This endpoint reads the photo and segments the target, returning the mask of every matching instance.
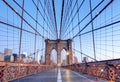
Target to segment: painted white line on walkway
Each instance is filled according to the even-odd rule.
[[[60,69],[59,67],[58,70],[57,82],[62,82],[61,74]]]

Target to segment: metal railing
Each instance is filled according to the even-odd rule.
[[[95,62],[83,63],[75,64],[64,66],[62,67],[65,68],[78,72],[82,74],[85,74],[89,76],[95,77],[96,79],[99,78],[112,82],[120,82],[120,59],[116,59],[112,60],[108,60]]]
[[[39,72],[47,70],[54,68],[54,66],[46,65],[34,64],[30,64],[16,63],[4,62],[0,62],[0,82],[6,82],[21,78],[27,76],[38,73]]]

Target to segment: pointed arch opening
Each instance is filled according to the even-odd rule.
[[[50,64],[52,65],[56,65],[57,63],[57,51],[54,49],[52,49],[50,55]]]
[[[64,49],[62,49],[61,54],[61,64],[63,65],[67,65],[66,58],[67,51]]]

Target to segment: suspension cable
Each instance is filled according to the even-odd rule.
[[[56,16],[56,12],[55,7],[54,0],[52,0],[52,4],[54,15],[54,20],[55,24],[56,36],[58,40],[58,34],[57,25]]]
[[[95,42],[94,33],[93,28],[94,30],[93,22],[93,20],[91,23],[92,33],[93,45],[94,58],[96,61],[96,55]],[[91,0],[89,0],[90,7],[91,17],[91,21],[93,17],[92,11],[91,13],[92,10],[92,7]]]
[[[38,3],[39,1],[37,0],[37,7],[36,7],[36,28],[35,29],[37,30],[37,22],[38,22],[38,6],[39,6],[39,3]],[[34,40],[34,61],[35,61],[35,55],[37,54],[35,52],[36,52],[36,37],[37,37],[35,33],[35,40]],[[36,33],[36,32],[35,32]],[[43,36],[44,36],[44,35]]]
[[[49,32],[45,29],[43,27],[37,20],[36,22],[36,19],[32,16],[24,9],[23,9],[26,14],[31,18],[39,25],[40,25],[40,27],[46,31],[47,33]],[[19,4],[19,3],[14,0],[13,1],[16,5],[22,9],[22,8]],[[38,10],[39,10],[39,9],[38,8]]]
[[[95,6],[91,11],[91,12],[90,12],[81,20],[77,23],[77,25],[73,26],[75,27],[68,32],[70,32],[75,29],[78,25],[86,19],[90,14],[92,12],[98,8],[104,1],[105,0],[103,0],[99,3],[97,3],[99,4]],[[68,34],[64,35],[65,36]]]
[[[80,52],[81,56],[81,63],[82,61],[82,56],[83,58],[82,53],[82,45],[81,36],[79,36],[80,45],[79,45],[81,53]],[[78,13],[78,23],[80,21],[79,12]],[[78,24],[79,32],[81,29],[80,24],[79,26]],[[77,9],[78,7],[78,0],[77,2]],[[80,34],[81,34],[81,33],[80,32]]]
[[[49,18],[51,17],[48,17],[47,13],[45,12],[44,13],[44,18],[46,15],[47,20],[49,23],[51,27],[48,28],[53,32],[51,33],[55,33],[52,31],[52,27],[54,27],[52,23],[51,25],[52,21],[51,23]],[[45,11],[45,7],[46,4],[45,0],[44,1],[44,8],[41,2],[41,0],[39,0],[39,2],[41,6],[43,11]],[[47,34],[48,34],[48,33],[47,32]]]
[[[98,12],[99,13],[95,15],[92,20],[91,20],[79,31],[76,35],[72,37],[72,39],[78,36],[80,32],[81,32],[93,21],[106,9],[113,1],[114,0],[112,0],[108,3],[107,4],[107,5]],[[78,23],[75,27],[79,25],[81,23]]]
[[[90,56],[86,54],[79,51],[80,50],[72,49],[75,50],[77,52],[82,54],[90,58],[91,59],[95,60],[96,62],[97,60]]]
[[[64,13],[63,21],[61,22],[63,22],[62,31],[63,29],[62,34],[63,36],[64,30],[66,28],[65,25],[67,24],[67,20],[70,18],[68,18],[70,14],[70,11],[73,12],[69,9],[72,9],[72,4],[73,0],[69,0],[68,2],[67,0],[66,6],[64,10],[65,10]]]
[[[76,11],[75,13],[71,19],[70,23],[67,25],[65,30],[64,35],[67,31],[67,30],[71,24],[77,14],[82,6],[85,0],[83,0],[79,7]],[[73,27],[73,29],[74,29],[74,28]]]
[[[13,11],[25,22],[35,31],[36,31],[36,33],[44,39],[46,38],[40,34],[30,23],[27,23],[29,22],[25,20],[13,7],[5,0],[2,1]]]
[[[61,15],[60,28],[60,33],[59,38],[61,38],[62,26],[63,21],[62,23],[63,19],[64,7],[64,0],[62,0],[62,6]]]
[[[51,7],[52,3],[51,5],[49,0],[46,1],[48,2],[44,1],[48,4],[46,6],[47,12],[51,21],[53,28],[52,29],[54,33],[55,36],[56,34],[56,29],[54,19],[54,13],[52,8]],[[57,37],[56,36],[56,38],[57,38]]]
[[[54,31],[53,33],[52,29],[50,29],[51,26],[50,26],[41,12],[39,8],[38,6],[37,8],[37,6],[34,1],[35,0],[32,0],[33,3],[38,10],[38,11],[47,25],[49,28],[52,34],[53,36],[54,34],[53,35]],[[39,3],[39,2],[38,1],[38,3]],[[45,29],[45,28],[44,27],[44,29]]]
[[[96,30],[102,29],[108,27],[109,29],[109,26],[120,23],[120,20],[116,21],[112,23],[110,23],[108,24],[95,29],[88,31],[78,35],[79,36],[81,36],[89,33],[93,31],[98,31]]]

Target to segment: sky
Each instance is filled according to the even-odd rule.
[[[85,54],[93,58],[95,58],[94,55],[94,51],[95,49],[96,59],[99,60],[104,60],[120,58],[120,32],[119,34],[120,28],[120,24],[119,22],[115,24],[109,26],[105,26],[115,22],[120,21],[120,1],[118,0],[113,0],[113,2],[105,9],[99,14],[99,13],[111,0],[105,0],[102,2],[102,0],[91,0],[91,6],[92,4],[91,10],[93,10],[101,1],[102,3],[92,12],[92,17],[93,19],[96,15],[97,16],[90,24],[91,18],[91,14],[90,14],[82,21],[83,18],[89,13],[90,13],[90,0],[64,0],[63,20],[62,23],[63,24],[61,28],[61,39],[65,40],[68,39],[72,39],[73,43],[72,45],[73,51],[77,57],[80,63],[82,61],[81,57],[85,57]],[[22,38],[21,53],[27,53],[27,56],[28,55],[33,52],[39,50],[39,53],[36,53],[36,61],[37,59],[38,61],[41,56],[41,55],[45,56],[45,39],[57,39],[56,36],[55,24],[54,19],[54,15],[52,3],[52,0],[39,0],[39,2],[36,1],[38,0],[25,0],[24,5],[24,10],[23,18],[30,24],[27,24],[24,20],[22,28],[30,32],[22,31]],[[19,50],[20,36],[21,20],[21,18],[6,5],[4,1],[1,0],[0,3],[0,11],[1,9],[0,18],[0,52],[4,53],[4,48],[9,48],[13,50],[13,53],[17,53],[18,55]],[[58,37],[60,34],[61,17],[62,5],[62,0],[54,0],[57,25]],[[6,2],[12,7],[13,7],[16,12],[20,15],[22,15],[22,10],[14,1],[10,0]],[[56,52],[54,49],[51,53],[54,61],[56,61]],[[65,59],[66,51],[64,50],[60,53],[62,53],[62,58],[61,60]],[[12,25],[18,27],[18,29],[12,27],[1,23],[2,22],[4,22]],[[22,7],[22,0],[15,0],[18,4]],[[91,29],[92,31],[92,23],[94,24],[93,25],[94,41],[95,46],[93,46],[93,36]],[[35,30],[33,29],[37,29],[36,42],[36,49],[35,46]],[[94,30],[95,29],[99,28],[101,27],[105,27],[103,28],[98,30]],[[84,28],[84,27],[86,28],[79,33],[80,30]],[[38,5],[38,11],[35,5],[35,4]],[[77,52],[77,50],[83,53],[85,53],[83,54]],[[74,39],[73,37],[77,34],[78,34]],[[79,10],[78,9],[81,4],[81,6]],[[34,21],[34,18],[38,22]],[[89,31],[91,31],[91,32],[87,33],[85,33]],[[90,59],[89,57],[89,61],[93,61]],[[26,13],[28,11],[29,15]],[[77,3],[76,5],[76,1],[78,1]]]

